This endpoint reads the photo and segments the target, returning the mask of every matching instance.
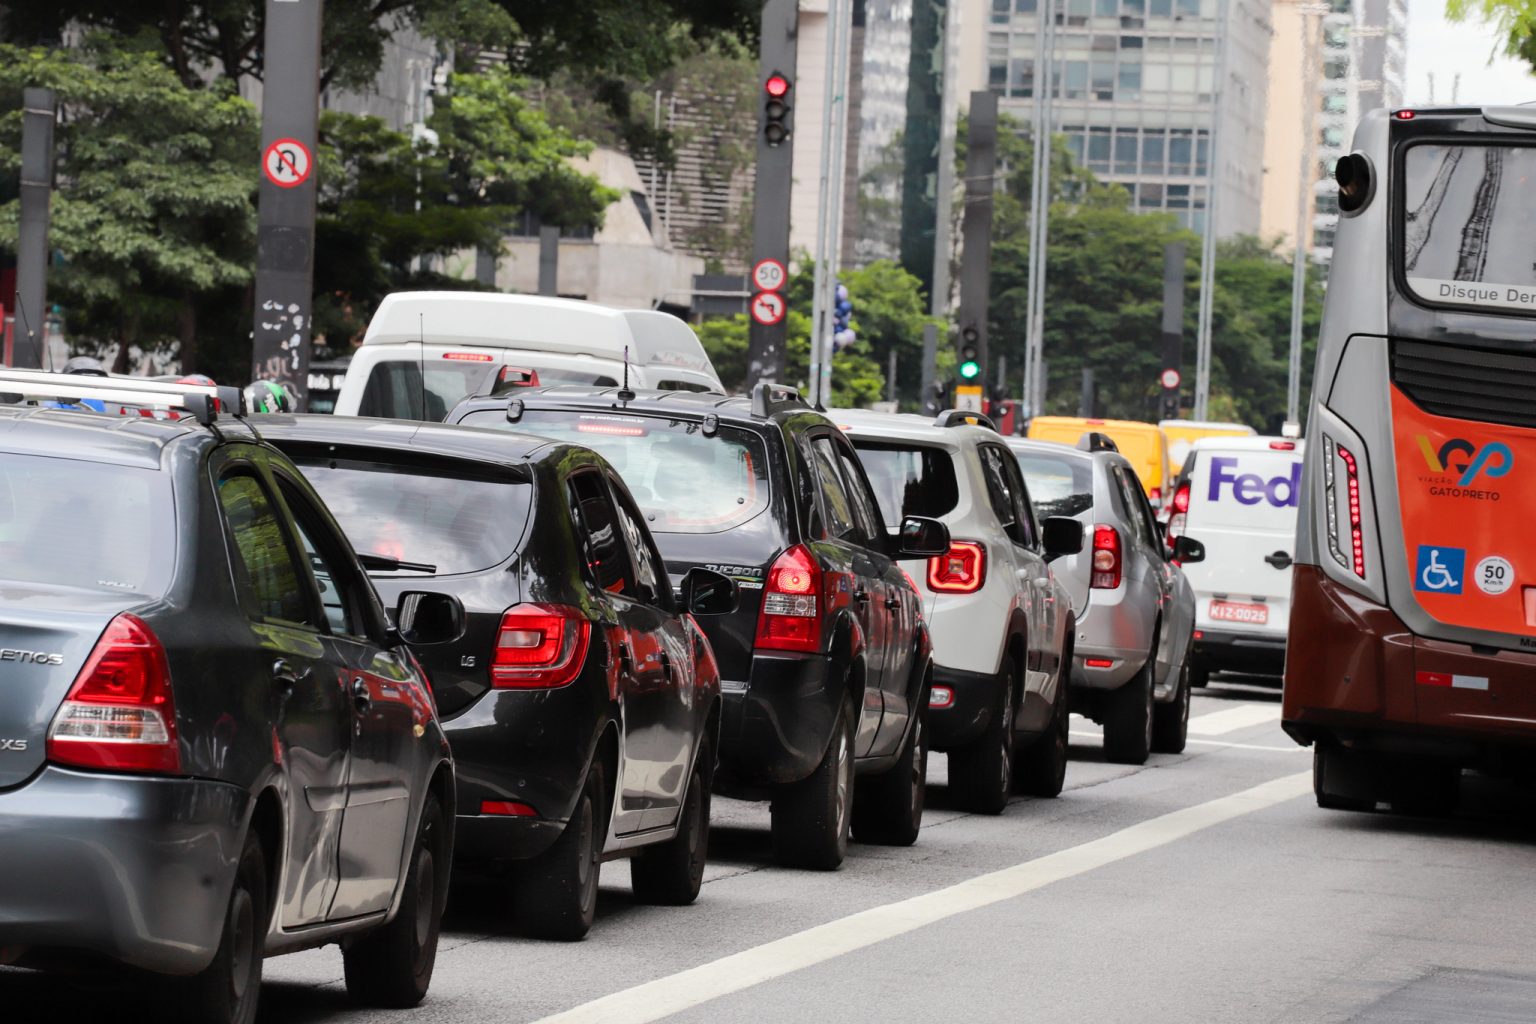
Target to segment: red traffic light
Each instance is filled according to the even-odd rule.
[[[781,99],[788,95],[791,88],[791,84],[787,77],[776,72],[768,78],[765,84],[765,92],[774,99]]]

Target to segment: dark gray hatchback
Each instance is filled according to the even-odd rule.
[[[451,857],[455,791],[453,767],[426,677],[390,626],[352,549],[315,493],[288,460],[234,420],[213,425],[0,405],[0,963],[49,968],[107,961],[175,977],[158,986],[174,1015],[204,1021],[254,1020],[263,956],[338,942],[344,945],[348,990],[362,1002],[400,1006],[418,1003],[430,982]]]

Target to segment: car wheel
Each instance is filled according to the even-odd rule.
[[[247,837],[239,860],[217,952],[209,966],[193,977],[172,981],[163,993],[169,1018],[202,1024],[252,1024],[256,1019],[269,914],[266,863],[260,838],[253,830]]]
[[[916,717],[908,739],[895,765],[885,773],[858,781],[852,824],[853,835],[859,842],[895,846],[911,846],[917,839],[920,831],[925,802],[927,761],[927,750],[925,713],[920,712]],[[927,696],[925,691],[918,708],[926,708]]]
[[[1069,657],[1064,663],[1050,722],[1046,732],[1029,746],[1018,760],[1015,772],[1016,786],[1020,792],[1034,797],[1053,798],[1059,795],[1063,789],[1069,753],[1070,716],[1068,703],[1067,678],[1070,662]]]
[[[645,904],[682,906],[694,902],[701,888],[707,856],[710,821],[710,780],[707,766],[713,763],[710,748],[706,742],[700,748],[688,785],[688,790],[680,813],[676,835],[666,842],[646,847],[631,860],[632,890],[637,901]]]
[[[1153,739],[1151,748],[1155,753],[1181,754],[1187,746],[1188,725],[1191,701],[1191,691],[1189,658],[1187,654],[1179,675],[1175,696],[1171,702],[1156,705],[1153,714]]]
[[[1146,763],[1152,748],[1153,732],[1153,681],[1156,665],[1155,649],[1149,655],[1146,664],[1131,680],[1109,695],[1107,712],[1103,725],[1105,756],[1113,763],[1139,765]]]
[[[771,802],[771,829],[775,857],[782,865],[819,870],[836,870],[846,857],[854,795],[854,714],[852,704],[845,703],[839,714],[833,735],[822,759],[811,775],[802,781],[778,787]]]
[[[602,762],[594,762],[570,819],[554,845],[538,857],[521,866],[515,877],[515,900],[520,929],[530,937],[567,941],[581,940],[588,933],[594,921],[606,821],[604,814],[605,779]]]
[[[1001,814],[1007,805],[1013,783],[1015,683],[1019,676],[1015,660],[1009,656],[994,707],[982,736],[967,747],[951,752],[949,759],[949,787],[956,802],[963,810],[992,815]]]
[[[1313,787],[1317,805],[1323,809],[1365,812],[1375,811],[1376,801],[1370,790],[1374,789],[1374,772],[1363,756],[1319,741],[1313,748]]]
[[[426,799],[397,914],[390,923],[343,946],[345,982],[349,996],[359,1004],[388,1008],[410,1008],[420,1003],[428,991],[433,974],[448,880],[450,853],[446,848],[446,823],[441,803],[437,796],[429,793]]]

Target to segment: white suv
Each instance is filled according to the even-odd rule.
[[[835,409],[829,414],[853,441],[888,522],[913,514],[939,519],[948,526],[953,540],[947,554],[909,568],[922,598],[935,652],[928,722],[930,748],[949,752],[950,790],[962,807],[984,813],[1001,813],[1014,786],[1031,795],[1056,796],[1062,788],[1067,757],[1068,711],[1066,688],[1074,629],[1071,599],[1048,567],[1052,559],[1082,550],[1082,524],[1066,517],[1038,522],[1016,459],[988,421],[974,414],[950,410],[936,419]]]

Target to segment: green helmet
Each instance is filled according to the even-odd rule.
[[[244,390],[246,404],[249,411],[255,413],[278,413],[295,411],[295,404],[287,388],[280,382],[265,379],[255,381]]]

